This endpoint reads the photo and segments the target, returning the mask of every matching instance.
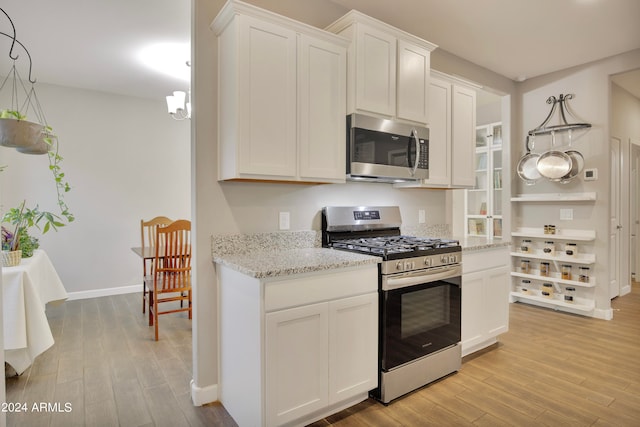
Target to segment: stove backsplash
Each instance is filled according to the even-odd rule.
[[[451,226],[448,224],[441,224],[433,225],[420,224],[416,225],[401,225],[401,234],[403,235],[419,237],[425,237],[440,238],[449,239],[452,237]]]
[[[221,234],[212,236],[211,241],[212,256],[219,256],[235,254],[244,254],[254,252],[297,249],[321,247],[321,231],[307,230],[309,231],[280,231],[268,233],[233,234]],[[422,224],[415,226],[401,226],[401,232],[405,235],[420,237],[451,238],[451,229],[449,224],[427,225]]]

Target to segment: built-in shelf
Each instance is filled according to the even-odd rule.
[[[544,234],[543,229],[542,228],[528,227],[523,227],[517,229],[510,234],[514,237],[524,237],[537,238],[551,240],[587,241],[594,241],[596,236],[595,230],[560,229],[556,230],[556,234]]]
[[[574,310],[582,312],[592,312],[595,308],[595,303],[593,300],[583,299],[578,299],[573,303],[568,303],[558,298],[554,294],[554,298],[549,298],[533,294],[523,294],[519,292],[511,292],[510,295],[512,301],[516,301],[521,300],[521,301],[531,303],[542,306],[562,308],[569,310],[569,311]]]
[[[526,253],[522,252],[511,252],[511,256],[515,257],[535,259],[566,263],[587,265],[594,264],[596,260],[595,254],[590,254],[586,253],[582,254],[578,254],[574,256],[553,256],[547,255],[541,251],[537,250],[534,252],[530,252]]]
[[[525,194],[520,194],[511,198],[511,202],[583,202],[596,201],[596,192],[586,192],[584,193],[547,193]]]
[[[518,277],[524,279],[546,282],[550,282],[555,283],[561,285],[582,287],[591,288],[596,286],[596,281],[594,277],[590,277],[589,283],[572,280],[561,279],[557,274],[553,274],[549,276],[541,276],[538,270],[534,270],[529,273],[530,274],[518,272],[511,272],[511,277]]]

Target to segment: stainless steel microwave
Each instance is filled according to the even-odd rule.
[[[425,179],[429,177],[428,165],[429,161],[429,128],[417,126],[360,114],[352,114],[347,116],[347,179],[387,182],[407,181]]]

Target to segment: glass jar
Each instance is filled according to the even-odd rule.
[[[530,271],[530,261],[525,259],[522,259],[520,265],[522,274],[523,273],[528,274]]]
[[[521,252],[524,253],[531,253],[532,251],[532,241],[528,239],[524,239],[521,244],[520,249]]]
[[[554,287],[552,283],[543,283],[542,286],[542,291],[543,295],[546,293],[552,296],[553,296],[554,292]]]
[[[519,292],[526,295],[530,294],[531,285],[531,281],[527,279],[522,279],[520,286]]]
[[[544,234],[552,234],[552,235],[556,234],[556,226],[554,225],[545,225],[544,228]]]
[[[545,241],[544,244],[543,253],[546,255],[551,256],[555,256],[555,245],[553,241]]]
[[[572,278],[572,274],[571,270],[572,266],[569,264],[565,264],[561,265],[561,278],[564,280],[571,280]]]
[[[540,262],[540,268],[539,272],[540,276],[543,276],[548,277],[550,274],[550,263],[548,262]]]
[[[577,244],[575,243],[566,243],[565,246],[565,252],[566,256],[571,257],[575,257],[577,254]]]
[[[583,266],[579,267],[579,281],[583,283],[589,283],[590,279],[590,268],[588,267]]]
[[[576,291],[575,287],[566,287],[565,290],[564,297],[564,301],[568,303],[574,303],[575,301],[575,291]]]

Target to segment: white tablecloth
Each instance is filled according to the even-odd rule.
[[[26,258],[22,260],[20,265],[13,267],[2,267],[4,335],[5,361],[11,365],[19,375],[24,372],[32,363],[35,358],[53,345],[54,341],[45,312],[45,307],[48,302],[61,301],[68,298],[67,293],[49,258],[43,250],[36,250],[31,258]]]

